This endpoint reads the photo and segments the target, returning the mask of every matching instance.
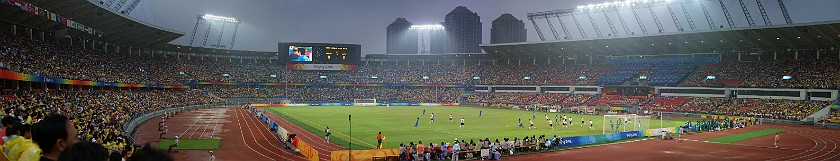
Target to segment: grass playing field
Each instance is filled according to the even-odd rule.
[[[533,121],[536,129],[528,129],[529,121],[535,115],[530,111],[468,107],[442,106],[437,107],[423,106],[396,106],[388,107],[378,106],[374,107],[332,106],[312,106],[308,107],[268,107],[269,111],[286,118],[300,126],[309,130],[318,135],[323,135],[325,127],[329,126],[332,132],[331,141],[348,148],[350,126],[347,115],[352,115],[353,149],[371,149],[377,145],[376,136],[379,131],[386,137],[385,148],[396,148],[401,143],[417,142],[421,139],[426,146],[430,141],[435,143],[446,142],[452,142],[455,138],[471,140],[490,138],[492,142],[496,139],[509,138],[522,138],[526,136],[543,135],[548,137],[559,136],[575,136],[597,134],[601,135],[604,117],[595,115],[565,114],[572,118],[573,125],[569,128],[564,128],[556,123],[553,130],[549,127],[549,123],[545,119],[546,114],[552,121],[557,113],[537,112],[536,117]],[[642,119],[643,128],[660,128],[659,120],[649,119]],[[663,121],[664,127],[673,127],[684,124],[684,121]],[[459,128],[461,118],[465,118],[465,128]],[[433,112],[435,116],[435,122],[430,124],[430,116]],[[518,119],[522,119],[525,128],[519,128]],[[594,130],[589,129],[589,120],[593,120]],[[585,118],[586,124],[581,127],[581,117]],[[416,119],[420,119],[418,127],[414,127]],[[454,116],[451,124],[449,120],[450,113]],[[479,111],[484,111],[480,118]],[[561,121],[563,114],[559,114]],[[607,129],[611,126],[607,123]],[[628,130],[633,127],[627,126]]]

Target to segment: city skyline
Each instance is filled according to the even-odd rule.
[[[510,13],[526,23],[527,42],[540,41],[531,22],[527,20],[526,13],[561,9],[596,3],[611,2],[604,0],[522,0],[515,1],[503,0],[455,0],[402,1],[380,0],[335,1],[320,0],[304,1],[279,0],[257,0],[249,2],[210,0],[199,3],[183,0],[170,1],[144,1],[132,16],[162,27],[189,34],[194,27],[196,15],[210,14],[241,19],[242,21],[234,50],[276,51],[276,42],[315,42],[361,44],[363,48],[362,54],[386,54],[386,32],[381,31],[396,18],[403,17],[415,24],[437,24],[443,21],[444,15],[457,6],[465,6],[482,17],[482,44],[490,44],[490,22],[503,13]],[[794,1],[785,1],[794,23],[802,23],[837,20],[833,15],[840,15],[840,1],[822,0],[814,0],[807,3],[798,3]],[[737,1],[725,1],[729,11],[739,28],[747,25]],[[765,5],[774,25],[784,24],[775,1],[766,1]],[[661,7],[653,9],[669,32],[674,32],[667,8]],[[704,1],[712,11],[711,15],[717,25],[726,23],[716,2]],[[699,27],[705,24],[702,13],[697,6],[686,6]],[[649,12],[644,9],[638,10],[648,30],[655,31]],[[753,0],[747,6],[757,22],[761,22],[761,18]],[[582,27],[590,35],[595,35],[585,16],[580,16]],[[573,37],[578,37],[577,30],[571,20],[565,20]],[[174,44],[188,44],[189,35],[170,42]],[[543,21],[540,26],[547,38],[554,40]],[[609,31],[604,21],[596,19],[602,30]],[[629,25],[630,29],[639,33],[637,25]],[[628,22],[634,20],[631,16],[625,18]],[[434,44],[428,44],[430,49],[434,51]],[[625,11],[621,15],[633,15]]]

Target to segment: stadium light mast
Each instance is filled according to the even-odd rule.
[[[418,31],[421,35],[421,45],[422,51],[421,49],[420,54],[430,54],[426,47],[425,40],[425,36],[426,32],[429,32],[437,30],[443,30],[445,29],[443,25],[437,24],[433,24],[429,25],[413,25],[408,29]]]
[[[199,25],[203,23],[207,24],[207,28],[205,31],[202,46],[207,46],[207,41],[212,29],[213,23],[221,23],[222,25],[221,29],[218,34],[219,35],[218,40],[215,44],[211,44],[210,47],[221,48],[225,48],[232,49],[235,42],[236,35],[238,31],[238,27],[241,22],[241,20],[234,18],[219,16],[208,14],[198,15],[197,20],[192,33],[190,40],[190,46],[192,46],[194,41],[195,36],[199,29]],[[228,24],[235,25],[234,30],[230,42],[230,46],[221,45],[224,32],[225,28]]]

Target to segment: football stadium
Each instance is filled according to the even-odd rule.
[[[429,0],[407,1],[372,0],[364,1],[237,1],[61,0],[0,0],[0,76],[2,117],[0,161],[263,161],[298,160],[321,161],[541,160],[749,160],[840,160],[840,101],[840,17],[839,2],[831,0],[796,1],[792,0],[565,0]]]

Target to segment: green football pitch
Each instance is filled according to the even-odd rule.
[[[377,143],[376,136],[380,131],[386,138],[384,148],[396,148],[401,143],[407,144],[411,142],[417,143],[421,139],[426,146],[430,142],[438,143],[445,142],[451,142],[457,139],[475,140],[487,138],[492,140],[506,138],[510,139],[544,135],[548,137],[559,136],[565,137],[598,134],[602,134],[602,126],[606,126],[608,133],[610,128],[609,122],[605,125],[603,116],[562,113],[535,112],[520,110],[498,109],[456,106],[393,106],[389,107],[379,106],[310,106],[306,107],[267,107],[269,111],[281,116],[314,133],[323,136],[324,130],[327,126],[332,130],[331,141],[348,148],[351,126],[347,116],[352,114],[352,135],[353,149],[373,149]],[[563,115],[572,118],[572,125],[568,128],[564,128],[556,122],[552,130],[545,119],[546,115],[553,121],[556,114],[562,120]],[[654,119],[640,119],[635,125],[638,130],[660,128],[660,120]],[[684,124],[684,121],[663,121],[662,126],[667,127],[673,127]],[[533,119],[535,129],[528,129],[529,121],[535,114],[537,119]],[[465,128],[460,128],[460,118],[465,118]],[[435,116],[435,122],[430,124],[430,116],[433,112]],[[522,119],[525,129],[519,127],[518,119]],[[589,120],[593,121],[593,130],[589,128]],[[580,125],[582,116],[586,121],[585,125]],[[418,126],[414,127],[416,119],[420,118]],[[621,126],[630,130],[635,126]],[[451,113],[453,118],[451,124],[448,120]],[[617,118],[609,119],[617,122]],[[481,110],[482,116],[478,117]],[[642,123],[642,127],[637,126]]]

